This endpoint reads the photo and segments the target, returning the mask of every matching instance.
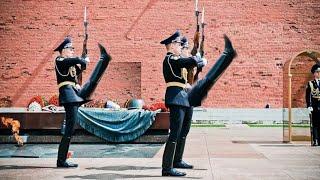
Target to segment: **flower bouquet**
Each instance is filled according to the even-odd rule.
[[[155,111],[161,109],[161,112],[166,112],[170,111],[168,109],[163,102],[159,102],[152,104],[149,106],[145,105],[144,104],[143,109],[148,110]]]
[[[33,97],[29,100],[28,106],[28,110],[31,111],[35,111],[37,112],[42,111],[42,107],[46,106],[48,103],[43,96],[38,95]]]
[[[49,105],[59,106],[59,102],[58,95],[53,95],[52,97],[51,95],[51,99],[50,97],[48,104],[49,102]]]

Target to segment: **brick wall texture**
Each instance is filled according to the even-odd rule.
[[[106,46],[113,59],[93,97],[98,100],[103,99],[117,100],[121,105],[128,98],[134,97],[143,99],[148,104],[164,99],[165,84],[162,74],[162,63],[166,50],[158,43],[177,29],[181,30],[191,41],[195,30],[194,1],[188,0],[109,0],[79,1],[75,0],[61,1],[47,0],[43,1],[33,0],[2,0],[0,7],[0,100],[10,101],[12,106],[26,106],[29,99],[34,96],[39,94],[48,98],[58,92],[54,70],[54,59],[56,55],[52,50],[69,34],[73,39],[77,54],[81,55],[83,36],[83,16],[84,6],[88,8],[89,31],[88,49],[91,62],[83,78],[87,78],[97,61],[99,54],[97,44],[99,42]],[[209,62],[208,66],[212,66],[223,50],[223,33],[228,34],[237,50],[238,56],[212,89],[203,105],[205,107],[242,107],[263,108],[267,103],[274,107],[283,107],[285,91],[284,71],[285,65],[296,53],[305,49],[311,49],[320,50],[320,0],[235,0],[231,1],[223,0],[199,0],[200,8],[205,7],[206,35],[205,54]],[[294,90],[297,103],[303,106],[303,91],[304,85],[309,77],[308,73],[312,63],[305,57],[306,64],[302,67],[298,62],[295,66],[303,73],[307,74],[303,77],[294,78],[295,86],[302,88]],[[200,77],[209,70],[207,66]]]

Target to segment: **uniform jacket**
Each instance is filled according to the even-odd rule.
[[[320,108],[320,88],[317,84],[316,80],[311,80],[313,81],[309,81],[307,86],[306,93],[306,101],[307,107],[313,107],[314,110]]]
[[[173,82],[178,82],[184,84],[187,82],[186,69],[194,67],[197,65],[196,60],[192,57],[186,58],[182,58],[179,56],[175,56],[172,52],[168,52],[165,57],[163,63],[163,75],[166,83]],[[174,105],[178,105],[186,107],[190,107],[190,106],[186,89],[181,87],[175,86],[171,86],[166,88],[165,98],[165,102],[166,106]]]
[[[71,82],[75,84],[77,84],[77,75],[79,75],[86,67],[86,61],[82,58],[77,57],[69,58],[64,58],[60,56],[58,56],[55,60],[55,68],[57,80],[57,84],[59,84],[66,81]],[[83,98],[78,95],[78,90],[76,89],[74,85],[67,84],[59,88],[59,100],[60,104],[71,103],[82,103],[86,101]]]

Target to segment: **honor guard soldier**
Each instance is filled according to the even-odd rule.
[[[175,168],[193,168],[193,166],[182,161],[182,157],[186,138],[189,130],[192,116],[192,107],[202,106],[201,104],[214,84],[236,56],[236,53],[232,46],[231,42],[227,36],[224,36],[225,43],[225,47],[224,51],[213,67],[209,71],[204,78],[196,82],[191,89],[187,89],[187,68],[194,68],[192,67],[202,68],[206,63],[205,59],[201,58],[200,53],[196,56],[186,57],[181,57],[182,48],[181,43],[182,43],[180,34],[178,31],[166,39],[160,42],[166,46],[167,52],[163,62],[163,75],[167,86],[165,96],[165,104],[170,110],[170,131],[168,139],[165,146],[162,163],[162,176],[185,176],[186,173],[177,171]]]
[[[178,171],[173,168],[174,159],[176,160],[175,165],[180,168],[192,168],[192,166],[187,164],[182,161],[182,156],[186,137],[181,138],[181,129],[183,125],[185,119],[190,119],[191,124],[192,110],[189,103],[186,89],[187,75],[187,68],[199,67],[203,67],[204,63],[201,57],[190,57],[184,58],[180,57],[182,48],[181,45],[181,36],[179,30],[172,35],[168,38],[160,42],[166,46],[167,52],[163,62],[163,75],[167,86],[165,96],[165,102],[166,106],[170,108],[170,132],[165,148],[163,156],[162,171],[162,176],[185,176],[186,174]],[[184,129],[186,135],[189,128]],[[187,122],[186,120],[184,126],[188,126]]]
[[[186,107],[185,115],[183,120],[180,134],[177,140],[177,142],[175,154],[173,163],[173,167],[175,168],[192,169],[193,167],[192,165],[185,162],[182,159],[185,147],[186,139],[187,136],[189,132],[191,126],[193,111],[193,107],[191,106],[187,108]],[[181,55],[179,55],[183,58],[187,58],[191,56],[189,48],[189,44],[187,39],[185,36],[181,38],[181,48],[182,46]],[[189,83],[186,83],[186,89],[187,93],[191,86]],[[207,63],[206,59],[203,58],[204,64],[208,64]],[[183,72],[186,73],[185,69]]]
[[[306,90],[306,100],[307,108],[308,108],[311,119],[310,118],[311,124],[311,141],[312,141],[311,145],[314,146],[319,146],[320,144],[320,139],[319,135],[320,131],[320,65],[316,64],[312,66],[311,71],[314,77],[314,79],[308,82]]]
[[[57,162],[57,167],[77,167],[78,165],[66,161],[67,155],[69,148],[71,137],[74,131],[74,126],[77,119],[78,108],[84,103],[89,102],[88,97],[89,98],[96,87],[102,75],[106,69],[108,65],[111,58],[107,53],[104,47],[99,44],[100,52],[100,58],[94,70],[86,84],[81,88],[77,80],[77,75],[86,68],[86,64],[89,62],[89,58],[74,57],[74,48],[70,38],[66,38],[54,51],[59,51],[59,56],[55,60],[55,67],[57,82],[59,89],[59,103],[64,106],[65,112],[66,127],[62,137],[61,142],[59,146]]]

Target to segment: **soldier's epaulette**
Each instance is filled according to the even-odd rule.
[[[57,57],[56,60],[59,61],[63,61],[65,59],[62,57]]]
[[[311,91],[315,91],[316,89],[313,84],[313,81],[309,81],[309,84]]]
[[[178,60],[180,58],[177,56],[172,55],[171,54],[170,59],[174,60]]]
[[[313,88],[313,84],[312,81],[309,81],[308,84],[310,88]]]

